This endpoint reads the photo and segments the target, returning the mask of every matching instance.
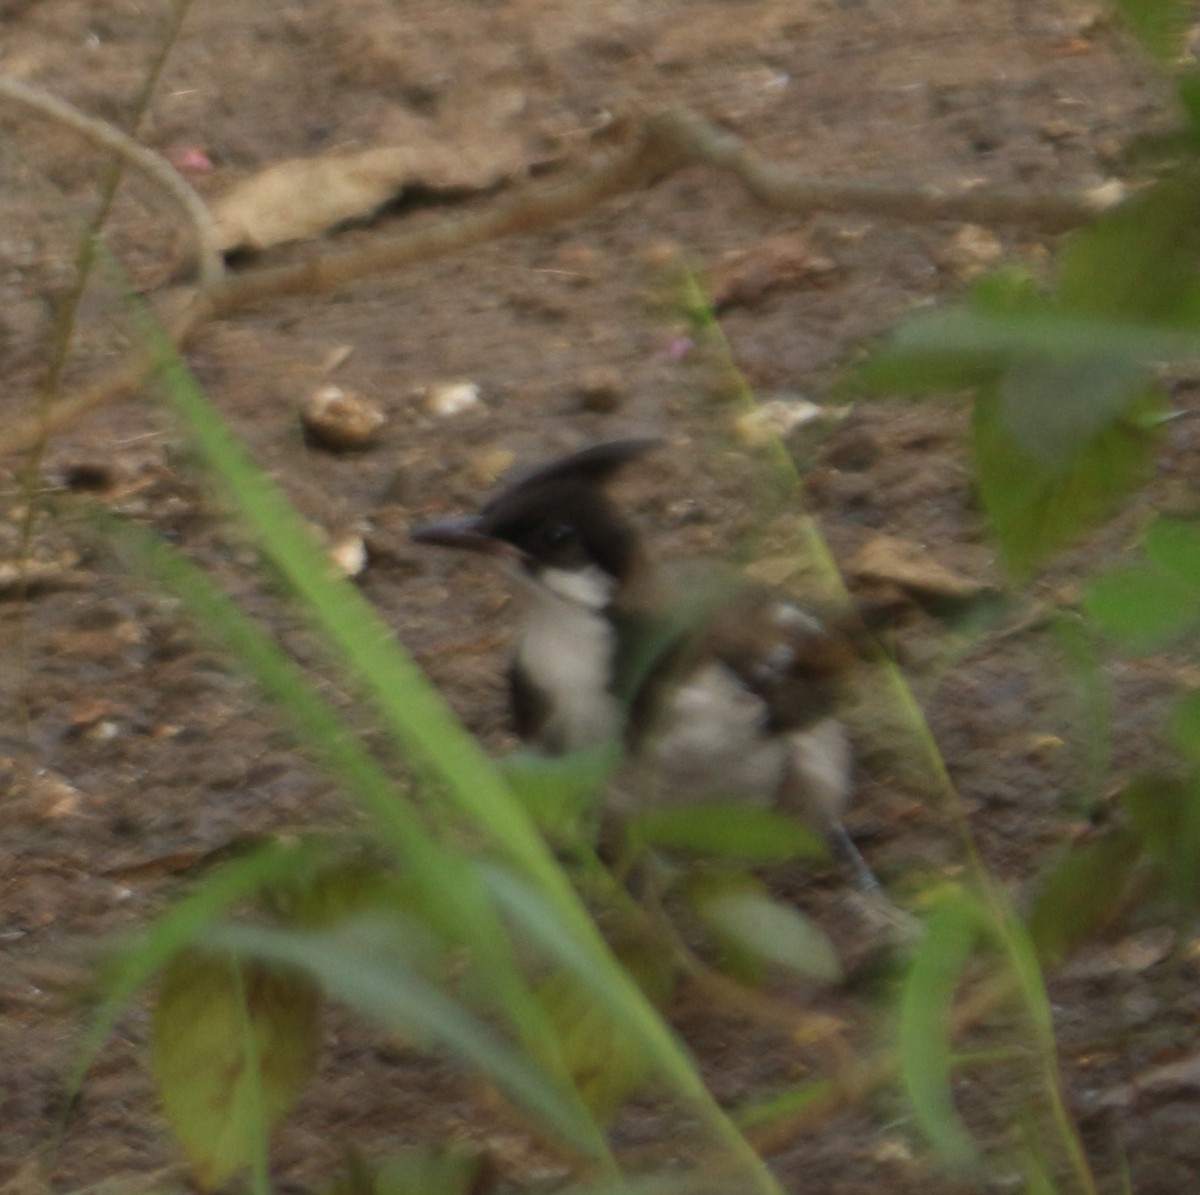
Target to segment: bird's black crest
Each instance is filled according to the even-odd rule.
[[[663,439],[646,437],[611,441],[591,446],[541,466],[512,484],[504,493],[509,494],[522,490],[573,482],[590,485],[600,485],[611,479],[626,465],[663,446]]]

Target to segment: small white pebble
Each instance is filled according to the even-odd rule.
[[[482,399],[479,385],[468,380],[434,385],[429,387],[426,393],[425,404],[427,409],[431,414],[441,417],[452,417],[478,405]]]
[[[368,555],[366,545],[361,535],[351,535],[335,543],[330,550],[330,554],[339,572],[344,576],[350,578],[355,577],[362,573],[368,563]]]

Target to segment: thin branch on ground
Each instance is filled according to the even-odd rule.
[[[977,186],[953,190],[929,184],[812,177],[765,160],[736,136],[685,108],[665,110],[653,119],[657,132],[686,162],[703,162],[731,172],[765,206],[800,214],[827,212],[885,217],[917,224],[943,222],[1013,225],[1044,233],[1057,233],[1080,227],[1117,204],[1123,197],[1123,188],[1117,183],[1073,191],[1045,191]]]
[[[201,200],[168,163],[111,126],[14,80],[0,78],[0,96],[28,106],[67,125],[98,145],[111,148],[169,192],[186,216],[198,254],[199,282],[189,302],[165,323],[173,346],[181,349],[203,324],[246,306],[290,295],[332,293],[361,278],[387,272],[516,233],[538,231],[579,215],[618,194],[658,182],[687,165],[706,164],[731,172],[763,205],[804,215],[825,211],[873,215],[919,223],[946,221],[1017,225],[1043,232],[1060,232],[1086,223],[1120,200],[1120,187],[1058,193],[982,188],[952,191],[925,185],[814,178],[762,159],[737,136],[686,109],[672,108],[653,115],[604,161],[565,181],[528,185],[478,213],[383,238],[362,249],[312,255],[296,263],[227,276],[213,247],[211,220]],[[150,354],[140,349],[108,376],[9,426],[0,449],[27,451],[42,437],[64,430],[88,413],[134,393],[148,383],[156,367]]]
[[[143,146],[112,124],[87,115],[56,97],[11,78],[0,75],[0,97],[22,105],[67,126],[98,147],[111,150],[167,192],[182,211],[192,236],[200,289],[205,290],[215,285],[224,275],[224,261],[214,247],[216,242],[211,215],[200,196],[164,158]]]

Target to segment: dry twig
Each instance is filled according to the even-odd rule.
[[[915,222],[952,221],[1014,224],[1054,233],[1084,224],[1120,198],[1114,190],[1065,193],[975,189],[949,192],[935,187],[809,177],[762,160],[735,135],[684,109],[670,109],[652,116],[606,160],[563,182],[531,184],[477,213],[378,240],[366,248],[314,255],[288,265],[225,276],[211,246],[211,223],[201,201],[167,163],[110,126],[12,80],[0,79],[0,95],[34,108],[121,154],[175,197],[190,224],[199,255],[200,279],[191,302],[168,322],[168,335],[180,349],[203,323],[248,305],[287,295],[329,293],[363,277],[389,271],[515,233],[539,230],[580,215],[611,196],[658,181],[688,164],[708,164],[733,173],[756,199],[768,206],[801,214],[823,211],[856,212]],[[10,425],[1,447],[14,452],[30,449],[42,436],[63,430],[91,411],[126,396],[145,385],[154,371],[152,354],[140,348],[120,367],[98,383],[58,401],[44,411]]]

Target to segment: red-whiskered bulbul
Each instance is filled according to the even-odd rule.
[[[643,805],[735,799],[799,812],[849,860],[861,885],[877,887],[874,877],[840,823],[851,788],[852,757],[845,729],[833,714],[839,678],[872,642],[858,612],[826,624],[785,596],[700,566],[662,566],[606,491],[619,470],[662,444],[653,439],[628,439],[589,447],[539,468],[496,494],[478,513],[413,529],[414,541],[482,552],[507,564],[526,592],[528,608],[510,672],[512,715],[519,737],[540,751],[556,756],[614,741],[622,743],[629,766],[620,770],[607,804],[618,811]]]

